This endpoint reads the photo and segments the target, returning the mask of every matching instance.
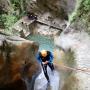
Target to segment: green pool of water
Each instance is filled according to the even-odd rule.
[[[32,40],[38,42],[39,44],[39,51],[43,49],[48,50],[52,52],[53,52],[54,46],[54,40],[48,37],[47,37],[40,35],[30,35],[26,38],[29,40]]]

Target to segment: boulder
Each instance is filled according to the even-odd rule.
[[[39,70],[39,66],[35,58],[36,53],[38,49],[38,44],[35,42],[26,40],[19,37],[6,35],[4,34],[0,34],[0,88],[1,88],[0,90],[2,89],[11,90],[26,90],[27,86],[26,88],[26,84],[25,81],[27,77],[30,83],[32,80],[36,80],[32,77],[34,76],[34,77],[38,75]]]

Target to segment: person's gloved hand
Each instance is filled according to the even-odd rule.
[[[47,64],[49,62],[47,61],[43,62],[41,63],[43,64]]]

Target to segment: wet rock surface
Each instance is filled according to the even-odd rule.
[[[9,36],[4,34],[0,34],[0,90],[6,89],[6,90],[10,89],[8,90],[27,90],[26,84],[24,80],[26,79],[24,78],[28,78],[31,82],[32,80],[33,75],[37,74],[37,71],[39,71],[39,66],[35,58],[36,53],[38,49],[38,44],[32,41],[30,41],[23,39],[19,37],[13,36]]]
[[[55,41],[56,44],[59,48],[60,49],[64,51],[64,54],[62,60],[65,65],[66,66],[70,67],[69,69],[68,71],[68,68],[65,72],[61,72],[62,75],[61,76],[62,80],[61,81],[65,83],[62,84],[61,82],[62,86],[62,90],[89,90],[90,88],[90,63],[89,64],[90,57],[89,55],[90,51],[90,47],[89,49],[90,43],[90,38],[88,34],[86,32],[82,31],[81,32],[74,29],[74,26],[71,30],[66,33],[64,31]],[[70,70],[72,68],[74,69]],[[69,30],[69,27],[68,28]]]
[[[68,17],[69,14],[73,11],[75,7],[75,2],[76,4],[75,0],[71,1],[73,0],[65,1],[67,0],[50,0],[52,1],[44,0],[29,0],[31,1],[26,0],[27,4],[26,2],[26,8],[27,16],[32,16],[30,15],[27,15],[33,13],[31,14],[34,15],[32,18],[23,17],[20,21],[21,22],[17,23],[14,27],[13,25],[13,31],[19,31],[22,37],[25,37],[29,35],[30,34],[36,33],[46,35],[44,36],[50,35],[48,36],[53,36],[57,34],[57,33],[61,33],[61,31],[65,29],[67,25]],[[36,16],[37,16],[37,20],[33,17]],[[34,20],[37,22],[32,22]],[[30,23],[31,22],[33,23]]]

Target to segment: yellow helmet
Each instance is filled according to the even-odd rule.
[[[46,50],[42,50],[41,53],[42,56],[45,57],[47,56],[47,51]]]

